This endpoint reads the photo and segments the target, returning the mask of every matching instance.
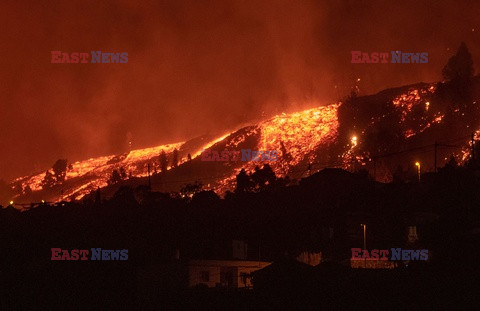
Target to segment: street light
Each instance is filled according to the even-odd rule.
[[[362,227],[363,225],[364,237],[364,248],[366,251],[366,224],[361,224]]]
[[[417,165],[418,180],[418,182],[420,182],[421,176],[421,167],[420,162],[417,161],[415,164],[416,167]]]
[[[364,250],[366,250],[366,224],[361,224],[362,227],[363,225],[364,241]],[[364,259],[364,268],[366,268],[366,256]]]

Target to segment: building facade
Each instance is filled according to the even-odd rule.
[[[251,273],[267,266],[272,262],[239,260],[191,260],[188,264],[188,286],[191,287],[203,284],[209,287],[247,288],[251,288]]]

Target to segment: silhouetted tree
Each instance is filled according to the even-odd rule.
[[[108,181],[106,182],[110,185],[115,184],[121,181],[122,179],[120,174],[118,170],[114,169],[116,170],[113,170],[111,175]]]
[[[236,176],[236,180],[237,184],[235,189],[235,193],[238,193],[251,192],[253,188],[253,184],[251,180],[249,175],[246,173],[245,169],[242,169],[238,175]]]
[[[41,183],[43,189],[51,188],[58,183],[60,183],[64,181],[66,176],[67,166],[67,160],[65,159],[59,159],[52,165],[53,174],[48,170],[47,170],[43,179]]]
[[[445,80],[451,81],[456,80],[468,81],[472,78],[474,73],[473,64],[473,59],[465,43],[462,42],[456,54],[451,57],[443,69],[442,74]]]
[[[45,189],[52,188],[55,184],[55,179],[53,174],[48,170],[47,170],[43,179],[41,183],[43,189]]]
[[[178,166],[178,150],[175,148],[172,155],[172,168],[174,168]]]
[[[260,192],[277,187],[285,187],[290,181],[288,177],[284,179],[278,179],[269,164],[265,164],[263,168],[255,167],[255,171],[249,175],[243,168],[240,172],[236,177],[237,184],[234,193],[256,192]]]
[[[458,163],[455,157],[452,155],[449,160],[447,164],[444,166],[450,166],[448,167],[454,168],[458,167]]]
[[[191,154],[189,152],[187,156],[189,162],[190,161],[192,160]]]
[[[28,195],[32,194],[33,191],[32,190],[30,186],[28,185],[27,185],[24,190],[23,193],[28,196]]]
[[[479,115],[480,109],[479,105],[472,104],[474,91],[473,77],[474,73],[473,62],[473,58],[464,42],[462,42],[456,54],[449,59],[442,71],[443,78],[447,81],[439,84],[436,92],[441,100],[440,104],[446,108],[445,118],[445,122],[443,126],[449,128],[450,133],[458,135],[463,131],[464,127],[477,126],[480,119]]]
[[[259,192],[264,190],[275,185],[276,178],[275,174],[271,168],[267,163],[261,170],[258,166],[255,167],[255,171],[251,176],[251,181],[253,182],[253,186],[255,190],[255,191]]]
[[[167,157],[165,151],[162,150],[159,157],[160,167],[162,173],[163,173],[167,171],[168,163]]]
[[[67,160],[65,159],[59,159],[53,164],[52,169],[53,169],[55,178],[57,183],[59,182],[63,182],[65,179],[67,167]]]
[[[201,182],[197,181],[196,181],[192,184],[188,184],[181,188],[180,190],[180,194],[182,198],[186,198],[188,199],[192,198],[195,194],[200,192],[202,189],[203,185]]]
[[[119,169],[119,173],[121,177],[122,180],[123,178],[123,180],[127,178],[127,174],[125,169],[126,168],[122,167]]]

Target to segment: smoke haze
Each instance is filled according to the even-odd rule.
[[[455,52],[462,41],[466,41],[477,67],[480,62],[480,3],[476,1],[293,1],[275,0],[259,1],[199,0],[137,1],[29,1],[7,0],[0,3],[1,37],[0,60],[0,147],[0,178],[8,179],[48,168],[59,158],[67,158],[70,162],[101,155],[127,151],[129,139],[138,148],[185,140],[206,133],[220,133],[268,116],[330,103],[343,97],[357,84],[361,94],[374,93],[385,88],[423,81],[428,82],[440,80],[442,67]],[[351,50],[370,52],[388,52],[392,50],[429,53],[429,64],[351,64]],[[52,64],[50,52],[56,50],[67,52],[128,52],[128,64]]]

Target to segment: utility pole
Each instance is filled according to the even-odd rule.
[[[366,224],[361,224],[361,225],[363,228],[364,238],[364,242],[363,249],[366,250]]]
[[[434,171],[436,174],[437,170],[437,149],[438,145],[437,141],[435,141],[434,150]]]
[[[364,240],[364,244],[363,249],[366,250],[366,224],[361,224],[362,228],[363,226]],[[364,268],[366,268],[366,256],[364,259]]]
[[[148,172],[148,187],[150,193],[151,191],[151,184],[150,169],[150,165],[148,162],[147,166]]]

